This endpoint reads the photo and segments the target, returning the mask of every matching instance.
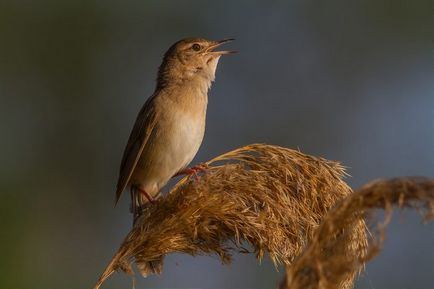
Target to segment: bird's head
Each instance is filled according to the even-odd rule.
[[[182,82],[192,80],[203,80],[209,82],[213,81],[215,77],[215,73],[218,61],[222,55],[234,53],[236,51],[215,51],[216,48],[223,44],[233,40],[234,39],[225,39],[218,41],[209,40],[201,38],[187,38],[179,41],[172,45],[166,53],[165,52],[164,58],[159,70],[158,81],[159,86],[166,84],[169,82]]]

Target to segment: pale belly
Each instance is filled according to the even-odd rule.
[[[132,178],[132,182],[139,185],[147,192],[152,195],[156,194],[170,179],[170,178],[189,164],[197,153],[203,139],[205,127],[205,116],[198,118],[194,118],[189,115],[178,113],[177,115],[173,115],[165,119],[163,123],[155,128],[155,132],[151,137],[146,145],[134,172]]]

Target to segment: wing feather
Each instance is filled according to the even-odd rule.
[[[140,157],[144,149],[155,126],[156,120],[156,112],[152,103],[155,96],[151,96],[146,102],[140,111],[136,119],[134,126],[123,154],[117,186],[115,204],[119,201],[120,196],[128,184]]]

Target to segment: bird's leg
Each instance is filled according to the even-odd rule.
[[[193,167],[192,168],[202,172],[205,172],[208,168],[209,170],[209,168],[208,164],[204,163],[200,163],[195,166]]]
[[[144,195],[146,198],[150,203],[154,203],[156,202],[155,198],[154,198],[138,185],[132,185],[131,188],[132,209],[132,211],[133,211],[139,207],[141,206],[140,201],[136,192],[137,191]]]
[[[210,167],[205,163],[200,163],[190,168],[186,168],[180,171],[174,175],[174,177],[182,175],[187,175],[194,176],[196,179],[197,181],[198,177],[198,173],[202,172],[206,172],[206,170]]]
[[[143,204],[142,203],[141,195],[144,195],[149,202],[151,204],[155,204],[156,200],[156,199],[146,192],[144,189],[140,188],[140,186],[136,185],[132,185],[130,190],[131,196],[131,211],[133,215],[133,225],[135,224],[137,220],[140,216],[142,210],[147,203]]]
[[[139,191],[139,192],[145,196],[150,203],[154,204],[156,201],[152,196],[139,186],[135,186],[135,189]]]

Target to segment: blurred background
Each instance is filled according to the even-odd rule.
[[[216,155],[249,143],[262,142],[299,149],[303,152],[343,162],[352,176],[346,180],[355,188],[375,178],[408,175],[434,176],[434,5],[432,1],[334,1],[292,0],[288,1],[111,1],[8,0],[0,2],[0,161],[0,246],[0,288],[91,288],[131,226],[127,193],[117,207],[113,209],[114,193],[121,156],[137,112],[154,89],[156,72],[164,52],[174,42],[184,37],[195,36],[217,39],[232,37],[238,39],[226,47],[239,50],[239,54],[221,59],[215,84],[210,92],[206,136],[194,163],[204,161]],[[356,288],[434,288],[434,224],[422,225],[416,212],[397,213],[388,231],[385,248],[359,279]],[[231,266],[223,266],[216,257],[193,257],[176,254],[166,258],[163,275],[146,278],[137,277],[136,288],[274,288],[281,276],[267,259],[260,265],[249,255],[239,255]],[[102,288],[132,288],[132,279],[124,274],[115,274]]]

